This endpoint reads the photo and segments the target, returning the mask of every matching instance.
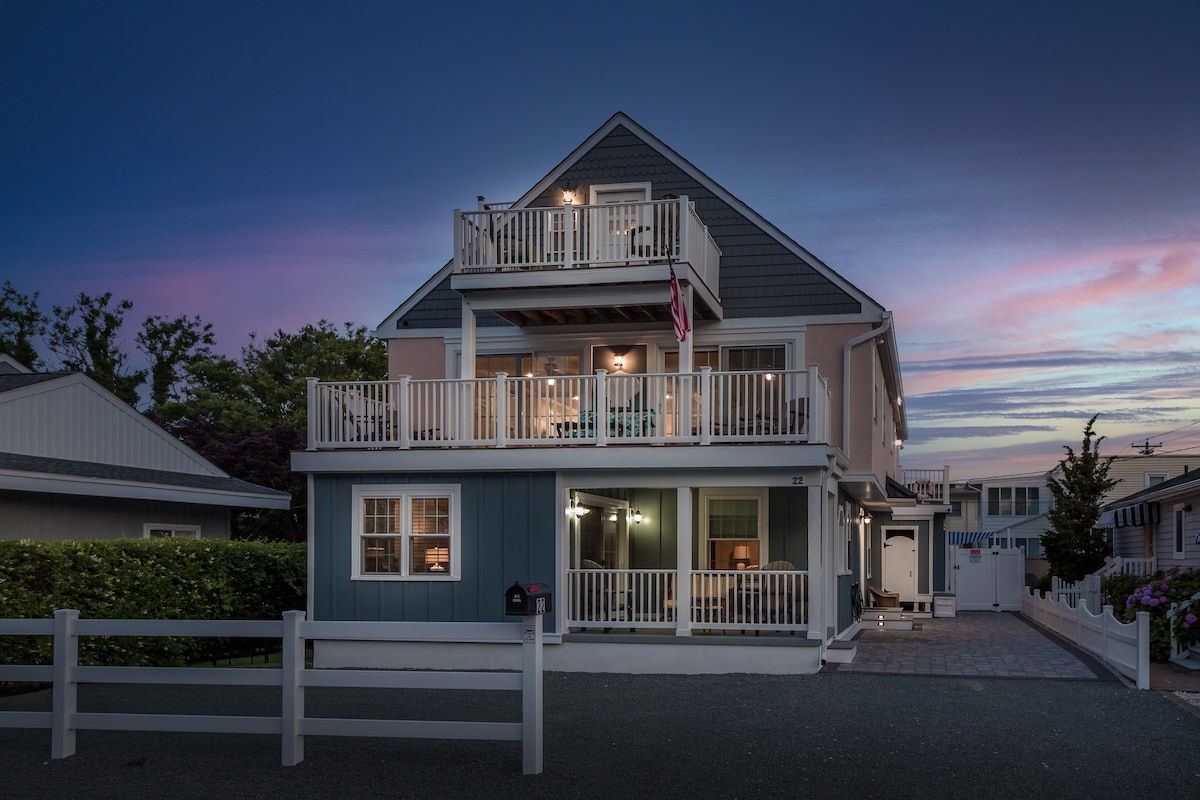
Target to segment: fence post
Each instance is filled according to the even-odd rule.
[[[1150,616],[1149,612],[1137,612],[1137,684],[1139,689],[1146,690],[1150,688],[1149,682],[1150,666]]]
[[[1109,626],[1110,620],[1116,621],[1113,612],[1113,605],[1103,605],[1102,626],[1102,639],[1101,654],[1103,663],[1108,663],[1109,659],[1108,651],[1109,647]]]
[[[78,685],[74,679],[75,668],[78,663],[78,640],[76,628],[79,612],[73,609],[60,609],[55,611],[53,648],[54,652],[52,700],[52,758],[59,759],[74,755],[76,748],[76,732],[73,726],[73,717],[77,710],[77,697]]]
[[[543,616],[539,614],[523,618],[522,667],[522,712],[523,774],[541,774],[543,766]]]
[[[305,716],[305,700],[302,680],[305,661],[305,641],[302,631],[302,624],[305,619],[305,612],[292,610],[283,613],[281,682],[282,686],[282,765],[294,766],[304,759],[303,721]]]

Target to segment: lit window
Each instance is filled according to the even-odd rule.
[[[734,570],[760,566],[765,560],[765,515],[766,497],[759,493],[731,495],[709,495],[705,492],[703,499],[705,510],[703,520],[707,551],[708,568],[718,570]]]
[[[460,499],[458,485],[360,485],[353,488],[354,504],[352,578],[426,580],[457,579],[460,573],[459,540]]]

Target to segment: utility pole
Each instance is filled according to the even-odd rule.
[[[1153,455],[1155,449],[1163,447],[1163,443],[1151,444],[1148,438],[1142,443],[1135,442],[1130,445],[1131,447],[1140,448],[1140,455],[1148,456]]]

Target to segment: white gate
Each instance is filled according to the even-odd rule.
[[[1024,573],[1024,554],[1018,549],[959,548],[955,551],[955,588],[957,609],[963,611],[983,610],[992,611],[1016,611],[1021,609]]]

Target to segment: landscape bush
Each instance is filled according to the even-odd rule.
[[[1123,617],[1125,621],[1132,621],[1140,610],[1151,614],[1150,655],[1153,661],[1166,662],[1172,654],[1170,641],[1173,628],[1177,644],[1184,649],[1200,641],[1200,600],[1195,601],[1182,613],[1177,614],[1172,622],[1168,622],[1167,614],[1173,604],[1181,605],[1200,592],[1200,570],[1181,567],[1160,574],[1137,587],[1124,601]]]
[[[171,538],[52,542],[0,541],[0,618],[52,618],[56,609],[78,609],[81,618],[136,619],[279,619],[284,611],[305,608],[306,556],[304,544]],[[175,666],[194,662],[220,648],[213,640],[166,637],[82,637],[79,645],[80,664]],[[53,662],[51,637],[0,637],[0,664],[48,664]]]

